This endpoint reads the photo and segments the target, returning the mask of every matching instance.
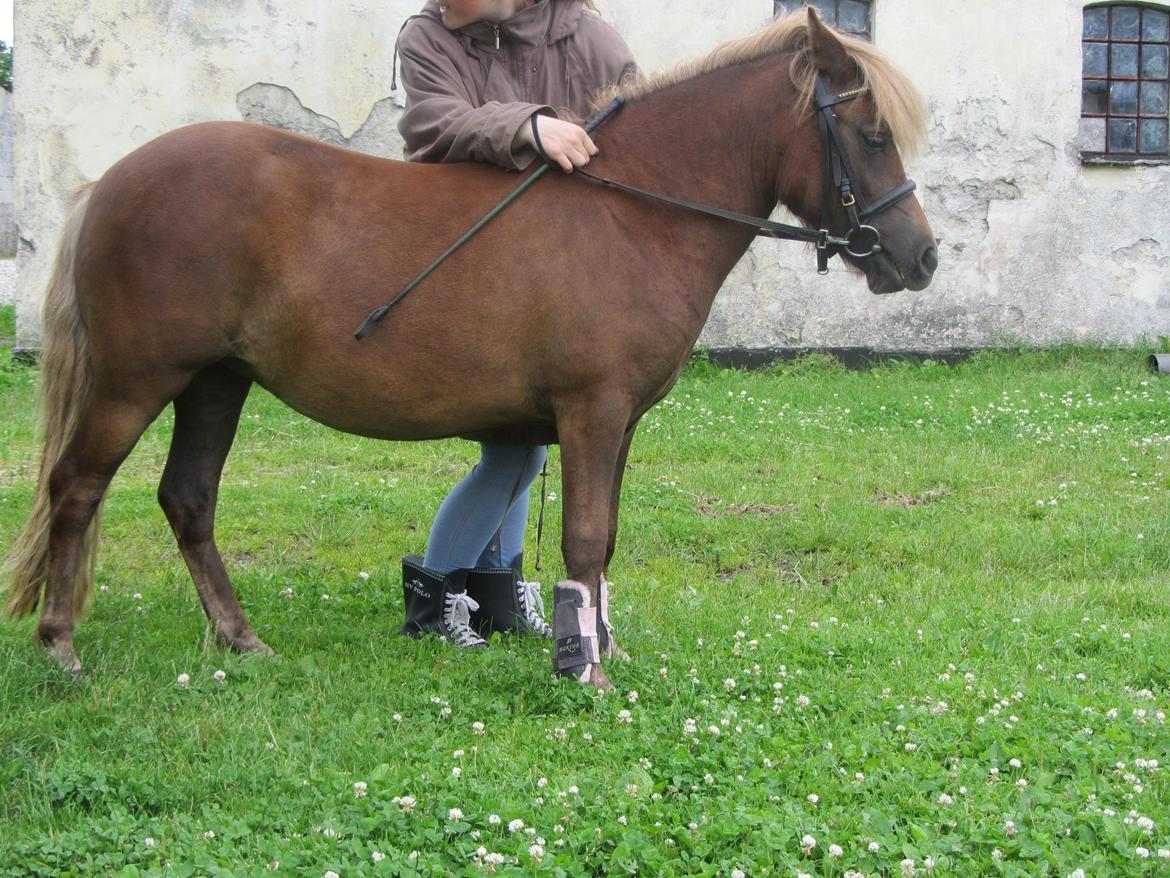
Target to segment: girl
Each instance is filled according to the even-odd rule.
[[[510,170],[524,170],[537,159],[536,142],[565,173],[585,165],[599,151],[578,121],[587,115],[590,95],[638,73],[629,48],[619,35],[598,16],[591,0],[431,0],[405,24],[397,43],[408,106],[399,123],[408,160],[434,162],[485,161]],[[408,556],[403,559],[405,634],[435,633],[463,648],[486,645],[480,635],[499,630],[550,637],[538,584],[525,582],[521,570],[529,487],[545,462],[546,448],[483,443],[480,461],[443,501],[432,527],[425,557]]]

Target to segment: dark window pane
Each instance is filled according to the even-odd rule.
[[[1112,57],[1112,66],[1111,75],[1115,77],[1138,77],[1138,46],[1134,44],[1115,44],[1111,47]]]
[[[1108,132],[1109,136],[1109,153],[1131,153],[1136,152],[1137,142],[1137,125],[1136,120],[1115,120],[1109,120]]]
[[[1108,48],[1106,43],[1084,43],[1083,48],[1083,75],[1105,77],[1108,73]]]
[[[1170,123],[1166,120],[1142,120],[1140,124],[1140,139],[1139,148],[1142,153],[1149,153],[1166,154],[1168,150],[1168,127]]]
[[[1170,101],[1168,101],[1168,84],[1164,82],[1143,82],[1141,90],[1141,114],[1146,115],[1157,115],[1166,116],[1170,109]]]
[[[1147,9],[1143,14],[1142,39],[1149,41],[1167,41],[1170,37],[1170,15],[1164,12],[1160,12]]]
[[[1144,45],[1142,49],[1142,77],[1156,79],[1166,79],[1170,60],[1170,47],[1163,45]]]
[[[1110,84],[1110,113],[1120,115],[1136,115],[1138,104],[1138,84],[1134,82],[1115,81]]]
[[[1083,85],[1083,101],[1082,112],[1092,114],[1105,114],[1107,110],[1107,93],[1108,83],[1104,80],[1084,80]]]
[[[1084,16],[1084,37],[1103,39],[1108,38],[1108,10],[1103,8],[1085,9]]]
[[[858,0],[840,0],[839,11],[839,26],[844,30],[860,33],[868,32],[869,20],[869,4]]]
[[[1132,7],[1114,7],[1112,11],[1112,39],[1137,40],[1139,35],[1140,9]]]

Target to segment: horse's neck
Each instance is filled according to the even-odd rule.
[[[597,171],[645,189],[765,218],[777,204],[776,180],[786,147],[782,140],[788,127],[781,120],[791,115],[787,108],[795,98],[784,61],[772,59],[715,71],[637,99],[613,125],[611,138],[603,127],[597,136],[602,153]],[[664,222],[656,217],[640,228],[648,251],[652,237],[658,239],[663,252],[674,252],[678,276],[673,277],[668,298],[686,306],[688,327],[696,338],[724,279],[754,240],[752,228],[671,207]]]
[[[776,205],[776,171],[784,146],[775,142],[776,108],[784,103],[783,85],[792,94],[785,68],[776,58],[714,71],[638,99],[626,111],[612,148],[608,147],[604,127],[599,134],[604,155],[613,154],[618,163],[605,166],[607,172],[646,188],[689,200],[766,217]],[[629,179],[630,172],[637,176],[636,182]]]

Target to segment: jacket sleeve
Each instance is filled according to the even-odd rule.
[[[410,161],[435,162],[485,161],[511,170],[523,170],[536,159],[534,151],[526,148],[513,155],[512,143],[516,134],[534,113],[557,115],[552,107],[538,104],[489,102],[476,107],[455,64],[445,48],[425,33],[426,27],[413,22],[400,37],[401,79],[407,95],[407,106],[399,122],[399,130],[406,143],[405,158]]]

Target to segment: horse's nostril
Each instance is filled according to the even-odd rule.
[[[937,247],[932,244],[925,249],[920,259],[920,266],[924,273],[929,274],[933,274],[938,265],[938,252]]]

